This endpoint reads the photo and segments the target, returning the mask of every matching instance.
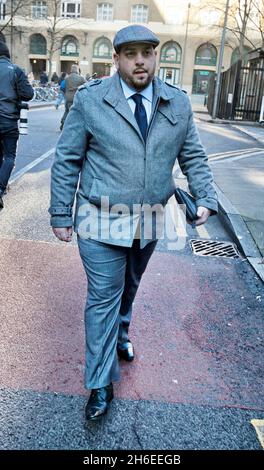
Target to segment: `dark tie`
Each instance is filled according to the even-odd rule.
[[[144,140],[145,141],[146,141],[147,129],[148,127],[147,116],[145,108],[142,102],[142,95],[137,93],[131,96],[135,103],[136,103],[135,112],[134,114],[139,127]]]

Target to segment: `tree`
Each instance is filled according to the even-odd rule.
[[[260,36],[261,40],[260,48],[264,49],[264,0],[254,0],[252,1],[253,7],[253,9],[250,16],[250,26],[252,30],[258,32]]]
[[[66,30],[65,19],[60,16],[61,0],[48,0],[47,3],[48,7],[47,26],[48,42],[47,46],[48,64],[48,73],[49,79],[51,78],[52,68],[52,63],[53,57],[55,52],[61,48],[61,42]],[[75,18],[72,24],[76,29],[76,24],[77,18]],[[71,24],[67,23],[67,29],[71,27]]]
[[[21,14],[24,14],[25,10],[25,8],[29,6],[32,2],[29,0],[7,0],[6,4],[5,5],[5,16],[4,21],[6,18],[6,22],[0,26],[0,32],[2,32],[2,34],[7,31],[12,24],[14,20],[15,17]],[[7,34],[10,34],[10,31],[8,31]]]
[[[12,57],[14,38],[14,34],[19,34],[20,30],[14,25],[14,21],[17,16],[24,15],[27,9],[32,3],[30,0],[7,0],[5,7],[5,16],[3,19],[7,21],[0,26],[0,38],[5,40],[5,36],[10,36],[10,46],[11,44],[10,51],[11,57]]]
[[[244,59],[246,46],[249,46],[253,48],[257,47],[259,34],[258,36],[253,32],[252,25],[252,21],[255,17],[254,3],[258,2],[259,0],[231,0],[229,5],[227,26],[226,28],[229,33],[229,41],[232,48],[233,48],[231,37],[235,37],[239,52],[238,57],[240,59]],[[209,0],[203,4],[205,7],[220,11],[223,16],[226,8],[226,1],[221,2],[217,7],[213,1]],[[221,23],[218,27],[222,28]],[[262,3],[264,0],[260,0]]]
[[[43,9],[37,12],[37,18],[44,20],[46,24],[47,38],[48,74],[50,80],[52,72],[52,63],[55,52],[61,48],[61,42],[65,32],[72,26],[76,27],[77,18],[73,18],[73,22],[69,24],[69,18],[65,23],[65,18],[61,17],[61,0],[46,0],[43,3]],[[4,24],[0,26],[0,37],[2,37],[10,35],[10,44],[11,42],[10,52],[12,58],[12,52],[14,40],[14,34],[24,32],[19,27],[19,22],[18,18],[19,16],[23,18],[23,20],[27,20],[29,30],[36,18],[32,16],[33,10],[30,9],[37,3],[32,0],[7,0],[5,15],[6,21]],[[23,28],[25,27],[25,22]]]
[[[239,56],[240,59],[243,59],[245,52],[245,43],[246,41],[252,45],[252,47],[256,47],[252,41],[253,38],[250,38],[250,34],[248,34],[248,25],[251,15],[253,4],[253,0],[237,0],[231,4],[229,15],[235,23],[235,27],[231,29],[231,30],[238,40]]]

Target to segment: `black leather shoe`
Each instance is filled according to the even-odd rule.
[[[3,209],[4,205],[3,200],[1,194],[0,196],[0,210]]]
[[[85,408],[85,414],[87,420],[96,420],[105,414],[106,414],[110,403],[114,396],[113,393],[113,386],[111,382],[110,384],[104,387],[96,389],[92,389],[91,394]]]
[[[119,358],[124,360],[130,362],[134,360],[134,351],[132,343],[128,340],[127,342],[120,344],[117,345],[117,351]]]

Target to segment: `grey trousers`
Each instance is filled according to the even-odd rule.
[[[128,332],[132,314],[132,306],[142,275],[155,248],[157,241],[153,241],[140,250],[139,240],[134,240],[132,247],[125,247],[107,244],[90,239],[83,239],[78,237],[79,250],[88,281],[88,288],[85,312],[86,354],[85,373],[85,385],[86,389],[100,388],[120,379],[120,370],[116,350],[117,342],[122,343],[128,340]]]

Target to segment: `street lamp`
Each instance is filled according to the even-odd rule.
[[[183,50],[182,59],[182,63],[180,79],[180,88],[182,88],[183,78],[185,65],[186,51],[187,42],[189,23],[189,19],[191,3],[188,3],[188,8],[187,17],[185,34]]]
[[[223,58],[225,43],[225,39],[227,22],[229,6],[229,0],[227,0],[226,3],[225,15],[223,28],[222,35],[221,44],[220,48],[218,64],[217,68],[216,83],[214,98],[214,101],[212,114],[212,118],[215,118],[216,116],[218,105],[220,89],[220,84],[222,68]]]

